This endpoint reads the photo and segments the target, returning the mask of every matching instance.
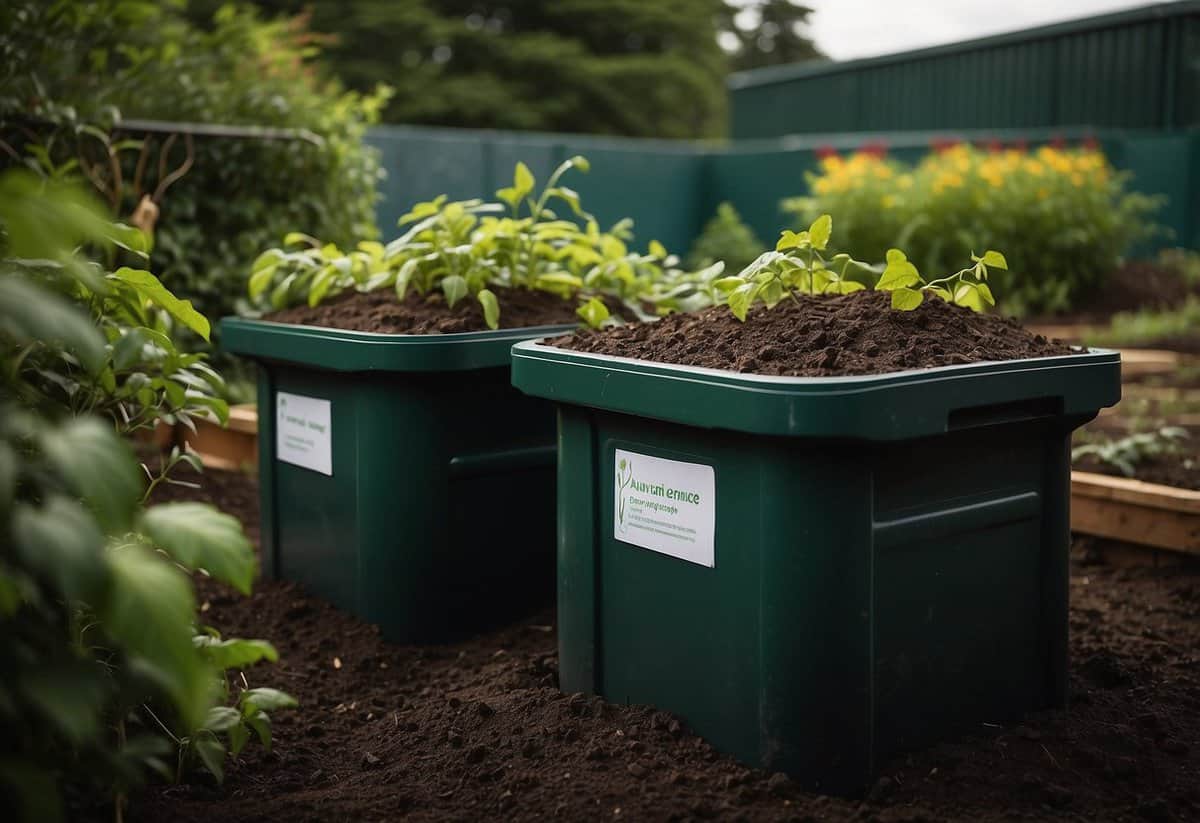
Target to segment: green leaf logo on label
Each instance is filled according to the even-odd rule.
[[[616,474],[616,480],[618,492],[618,521],[619,527],[622,532],[625,530],[625,496],[623,492],[632,483],[632,466],[630,462],[625,459],[620,459],[618,466],[618,470]]]

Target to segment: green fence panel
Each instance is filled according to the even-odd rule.
[[[997,139],[1007,143],[1026,141],[1032,148],[1064,135],[1073,142],[1087,136],[1097,138],[1115,166],[1132,174],[1131,187],[1144,193],[1162,195],[1165,202],[1156,219],[1168,232],[1136,251],[1149,254],[1162,247],[1180,245],[1200,249],[1200,133],[1194,132],[1052,131],[1044,130],[993,130],[970,132],[921,132],[796,136],[778,139],[735,143],[732,149],[709,156],[707,213],[711,213],[721,200],[730,201],[764,243],[775,238],[783,228],[795,228],[780,207],[781,199],[808,193],[805,172],[816,170],[818,149],[826,147],[848,152],[870,141],[885,144],[890,154],[909,163],[927,152],[935,140],[957,139],[977,142]]]
[[[1200,2],[1187,0],[892,55],[843,62],[774,67],[735,74],[730,78],[732,134],[736,139],[844,131],[865,131],[1080,126],[1123,128],[1172,128],[1200,125]]]
[[[584,206],[605,228],[624,216],[634,217],[639,247],[656,238],[677,253],[685,253],[708,215],[704,210],[703,184],[706,154],[698,144],[678,141],[661,141],[548,134],[405,127],[372,128],[366,140],[381,151],[387,176],[381,187],[382,198],[377,208],[378,222],[385,237],[393,236],[397,218],[414,202],[446,193],[453,198],[492,197],[496,189],[510,184],[516,162],[525,162],[541,183],[566,158],[580,153],[591,161],[591,173],[572,172],[565,183],[579,192]]]
[[[677,253],[685,254],[719,203],[729,200],[765,243],[789,226],[779,204],[782,199],[807,193],[805,172],[816,169],[816,150],[826,146],[849,152],[869,142],[885,144],[892,155],[909,163],[920,158],[936,140],[1027,142],[1031,147],[1063,136],[1074,143],[1086,137],[1097,138],[1116,167],[1131,172],[1133,189],[1164,196],[1166,202],[1157,219],[1170,232],[1138,252],[1150,252],[1167,244],[1200,248],[1200,131],[1181,131],[1074,128],[1066,129],[1032,128],[818,134],[736,142],[724,146],[682,142],[427,128],[387,127],[371,130],[368,140],[380,150],[387,173],[377,214],[384,237],[394,236],[396,220],[414,202],[446,193],[454,198],[491,197],[497,188],[509,184],[515,162],[524,161],[541,181],[563,160],[578,153],[590,158],[592,168],[589,174],[573,173],[567,182],[580,193],[585,206],[605,228],[622,217],[633,217],[639,248],[655,238]]]

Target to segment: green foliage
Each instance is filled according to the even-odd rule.
[[[814,9],[791,0],[741,0],[741,2],[724,2],[718,23],[718,39],[729,55],[732,68],[737,71],[824,59],[824,55],[805,32]]]
[[[758,255],[763,245],[750,227],[745,224],[732,204],[725,202],[719,205],[716,214],[708,222],[694,244],[687,258],[688,268],[703,269],[718,261],[723,261],[727,270],[739,271],[751,263]]]
[[[710,281],[713,302],[725,302],[738,319],[744,321],[752,305],[759,301],[770,309],[786,298],[801,295],[845,294],[864,289],[870,277],[881,270],[873,288],[891,292],[893,309],[910,311],[920,305],[928,294],[979,311],[996,303],[987,284],[989,269],[1007,270],[1007,262],[1001,253],[989,250],[981,257],[971,254],[973,265],[943,278],[927,281],[900,249],[888,249],[884,267],[866,264],[840,252],[826,257],[832,236],[833,223],[830,214],[817,216],[808,229],[799,232],[783,231],[774,251],[765,252],[737,274]]]
[[[174,293],[186,295],[203,316],[233,314],[243,294],[242,271],[255,253],[293,227],[340,242],[374,236],[375,185],[381,174],[376,154],[361,143],[366,127],[375,120],[387,94],[342,93],[321,78],[313,63],[319,45],[298,21],[262,22],[251,8],[227,5],[201,24],[190,23],[182,2],[147,3],[140,0],[100,0],[91,3],[18,0],[0,6],[0,140],[0,164],[26,154],[29,135],[45,160],[33,164],[90,181],[102,195],[110,215],[127,221],[144,196],[153,200],[159,212],[149,264]],[[292,136],[269,139],[171,136],[119,129],[122,118],[286,128]],[[23,226],[16,237],[34,236]]]
[[[1182,248],[1170,248],[1161,250],[1158,256],[1159,265],[1178,272],[1183,281],[1193,288],[1200,287],[1200,252],[1194,250]]]
[[[1179,308],[1162,310],[1152,309],[1142,309],[1135,312],[1123,312],[1113,316],[1108,329],[1087,335],[1085,341],[1090,346],[1142,347],[1157,345],[1166,345],[1174,341],[1200,338],[1200,296],[1189,295]]]
[[[397,89],[383,116],[389,122],[467,127],[685,138],[720,135],[725,129],[726,102],[723,84],[727,61],[716,41],[715,19],[725,5],[719,0],[526,0],[518,4],[501,0],[406,0],[392,3],[366,0],[314,4],[305,0],[261,0],[256,4],[271,14],[298,14],[310,8],[312,30],[335,35],[324,51],[332,70],[351,88],[366,92],[383,77]],[[206,0],[191,3],[196,18],[204,18],[224,0]]]
[[[1007,312],[1051,312],[1067,310],[1082,296],[1099,287],[1132,245],[1156,232],[1149,221],[1161,202],[1156,198],[1128,191],[1128,176],[1114,172],[1102,152],[1095,148],[1063,149],[1045,146],[1031,152],[1015,149],[988,151],[959,145],[933,152],[913,166],[893,160],[875,150],[822,157],[818,173],[808,175],[810,196],[784,201],[784,210],[793,212],[803,224],[826,212],[838,215],[840,246],[876,260],[891,247],[902,247],[923,270],[946,271],[977,248],[1007,249],[1012,271],[997,274]]]
[[[645,254],[630,250],[631,221],[623,219],[606,232],[600,230],[594,218],[583,210],[578,194],[561,182],[568,170],[588,171],[587,159],[576,156],[560,164],[539,192],[534,176],[524,163],[516,163],[512,185],[495,192],[499,203],[479,200],[448,202],[445,196],[417,204],[398,221],[405,233],[385,245],[375,241],[361,241],[352,252],[301,233],[289,233],[283,242],[300,249],[268,249],[252,264],[249,282],[249,296],[276,309],[304,301],[311,306],[345,290],[393,289],[401,300],[411,289],[422,295],[440,290],[450,307],[471,296],[477,301],[489,328],[498,328],[502,318],[494,289],[534,289],[581,300],[579,317],[595,327],[611,320],[608,308],[596,296],[607,295],[624,302],[633,315],[647,315],[643,303],[654,303],[661,312],[680,308],[655,287],[671,277],[678,260],[654,240]],[[566,206],[572,220],[561,217],[551,206]]]
[[[6,746],[0,761],[0,793],[22,819],[60,819],[59,782],[116,793],[118,810],[123,794],[149,770],[168,774],[173,741],[181,754],[190,751],[183,741],[203,736],[222,692],[222,664],[251,664],[253,655],[216,656],[197,642],[196,604],[188,572],[201,572],[244,591],[248,588],[254,558],[239,525],[207,506],[185,504],[144,505],[150,489],[124,436],[164,419],[188,421],[196,414],[224,414],[224,405],[214,394],[221,381],[199,355],[180,355],[165,332],[173,321],[206,335],[207,321],[145,269],[115,265],[120,258],[142,262],[146,245],[131,232],[105,221],[102,208],[79,190],[19,170],[0,175],[0,483],[0,731]],[[245,691],[235,697],[249,727],[263,724],[259,707]],[[166,472],[195,458],[176,451],[151,483],[172,482]],[[219,776],[217,749],[208,744],[202,761]]]
[[[1074,464],[1087,457],[1091,457],[1118,470],[1126,477],[1134,477],[1138,465],[1154,458],[1182,453],[1183,442],[1189,438],[1188,430],[1175,426],[1164,426],[1155,431],[1135,433],[1118,439],[1106,439],[1072,448],[1071,460]]]

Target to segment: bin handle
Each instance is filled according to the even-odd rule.
[[[1061,416],[1063,414],[1064,402],[1062,396],[1044,396],[1009,402],[969,406],[950,410],[947,416],[947,431],[1018,422]]]
[[[463,477],[498,474],[514,471],[555,467],[557,457],[557,445],[550,445],[470,454],[453,457],[449,463],[450,477]]]

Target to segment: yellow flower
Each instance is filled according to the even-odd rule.
[[[837,155],[830,155],[820,159],[820,165],[823,172],[828,173],[834,172],[840,170],[843,166],[843,161],[841,157]]]

